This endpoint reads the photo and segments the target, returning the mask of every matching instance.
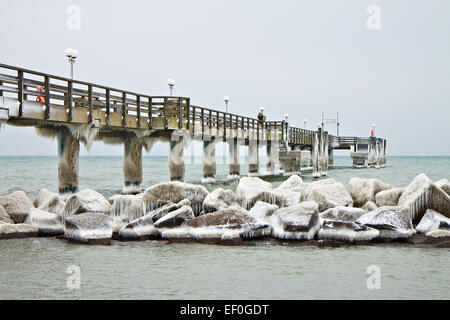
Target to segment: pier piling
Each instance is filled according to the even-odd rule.
[[[126,137],[124,140],[124,148],[123,169],[124,181],[123,194],[136,194],[141,192],[142,174],[142,144],[139,142],[137,137]]]
[[[61,128],[58,133],[57,139],[58,149],[58,187],[59,193],[72,193],[78,191],[79,156],[80,145],[78,140],[72,136],[67,128]]]

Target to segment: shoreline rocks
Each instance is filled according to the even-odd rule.
[[[26,220],[29,212],[34,206],[30,199],[27,196],[24,191],[16,191],[10,194],[0,197],[0,204],[4,209],[10,218],[17,224],[22,223]]]
[[[88,244],[109,244],[113,234],[112,218],[104,214],[98,213],[82,213],[71,217],[67,217],[64,222],[65,233],[65,237],[69,240],[76,242]]]

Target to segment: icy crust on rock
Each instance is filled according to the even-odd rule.
[[[398,201],[405,189],[405,187],[396,187],[398,188],[393,188],[381,191],[375,195],[375,202],[378,207],[387,206],[396,206],[398,203]]]
[[[152,218],[150,214],[144,216],[132,221],[123,227],[119,232],[119,237],[126,239],[143,239],[145,238],[150,239],[154,239],[159,238],[160,234],[158,230],[154,226]]]
[[[283,239],[310,240],[314,238],[320,228],[320,223],[318,213],[318,204],[313,201],[307,201],[296,205],[279,209],[274,212],[270,220],[272,228],[272,236],[276,238]]]
[[[273,190],[277,193],[284,195],[284,201],[283,206],[287,206],[286,207],[298,204],[304,200],[306,187],[301,177],[296,174],[292,175],[278,187]]]
[[[440,188],[449,195],[450,195],[450,184],[448,180],[449,179],[442,179],[440,180],[435,182],[435,185]]]
[[[191,206],[196,216],[201,212],[204,199],[209,193],[206,188],[200,185],[197,185],[176,181],[161,183],[153,186],[146,189],[143,196],[144,202],[145,200],[147,210],[152,210],[170,202],[177,203],[185,199],[189,200],[191,202]]]
[[[111,209],[111,205],[108,200],[99,193],[93,190],[87,189],[71,195],[68,197],[65,205],[62,211],[63,216],[66,217],[88,212],[95,213],[104,213],[109,214]]]
[[[321,228],[318,232],[318,238],[321,239],[338,240],[351,241],[349,242],[358,241],[368,241],[373,239],[379,236],[380,232],[373,228],[353,222],[347,221],[335,221],[329,220],[324,222]]]
[[[224,209],[230,206],[234,205],[238,205],[237,200],[235,193],[231,190],[226,190],[219,188],[213,191],[206,196],[204,200],[202,205],[204,213],[209,213]]]
[[[16,223],[23,223],[26,219],[30,210],[35,207],[31,201],[27,196],[24,191],[16,191],[10,194],[0,197],[0,204],[4,209],[10,218]]]
[[[146,214],[146,209],[142,195],[114,195],[108,199],[110,203],[112,203],[110,210],[110,215],[115,217],[119,217],[122,221],[127,222],[132,221]]]
[[[65,230],[65,235],[67,239],[79,242],[88,243],[86,242],[108,241],[112,238],[113,232],[113,219],[109,216],[104,214],[87,212],[89,213],[83,213],[65,218],[64,224]]]
[[[25,223],[32,225],[38,228],[40,234],[47,235],[59,235],[64,233],[64,228],[62,216],[58,214],[47,212],[36,208],[32,208],[29,213]]]
[[[338,182],[330,183],[325,180],[321,183],[313,183],[307,186],[306,193],[306,200],[311,201],[315,201],[319,206],[319,213],[335,207],[340,206],[353,207],[353,200],[342,183]],[[326,180],[332,180],[331,178]]]
[[[432,209],[428,209],[420,221],[420,223],[415,227],[416,231],[423,234],[427,234],[428,232],[440,230],[445,230],[450,231],[450,218],[446,217]]]
[[[398,206],[406,207],[413,221],[416,221],[422,218],[427,209],[433,209],[447,217],[450,217],[450,196],[443,191],[442,189],[437,187],[426,175],[422,173],[414,178],[410,185],[406,187],[398,202]]]
[[[250,210],[257,201],[262,201],[277,205],[281,207],[284,203],[284,196],[281,194],[273,190],[271,184],[257,177],[242,177],[236,189],[236,193],[237,199],[240,203],[242,207],[247,208],[245,209]]]
[[[24,238],[27,237],[34,237],[38,236],[39,232],[39,230],[37,227],[26,224],[20,223],[18,224],[0,223],[0,239]]]
[[[382,207],[363,215],[355,221],[358,223],[374,228],[380,231],[378,238],[391,239],[404,238],[408,238],[417,233],[413,227],[411,219],[403,207],[393,207],[385,206],[387,207]]]
[[[154,223],[155,227],[160,228],[170,228],[177,227],[186,222],[190,220],[195,218],[193,211],[191,207],[187,205],[185,205],[180,208],[165,215]]]
[[[354,177],[350,179],[347,189],[351,196],[353,200],[355,207],[361,207],[369,201],[375,202],[376,201],[375,197],[379,192],[385,190],[393,188],[391,185],[383,183],[377,179],[366,179]]]
[[[446,238],[450,237],[450,230],[444,230],[438,229],[440,230],[434,230],[430,231],[425,234],[427,237],[438,238]]]
[[[147,213],[147,214],[151,216],[151,218],[154,223],[156,222],[163,217],[171,212],[179,209],[183,206],[191,206],[191,202],[187,199],[183,199],[185,200],[182,200],[178,203],[174,203],[170,202],[167,204],[154,210]]]
[[[378,208],[377,204],[372,201],[369,201],[367,202],[363,205],[361,209],[366,210],[364,211],[369,212],[377,209]]]
[[[3,207],[3,206],[0,205],[0,223],[14,223],[14,222],[7,213]]]
[[[261,201],[257,201],[254,205],[249,211],[248,213],[255,218],[258,219],[266,221],[275,211],[280,208],[276,205]]]
[[[326,220],[338,221],[349,222],[354,222],[361,216],[367,213],[366,212],[366,211],[360,208],[347,207],[337,206],[339,207],[331,208],[319,214],[319,216],[322,222]]]
[[[65,202],[62,196],[57,193],[50,191],[46,189],[41,189],[38,194],[33,203],[35,207],[41,210],[56,214],[62,213],[61,212],[65,206]]]

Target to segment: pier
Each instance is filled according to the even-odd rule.
[[[228,143],[229,179],[235,179],[240,177],[239,149],[241,145],[248,147],[249,165],[249,175],[255,176],[259,174],[258,148],[266,148],[267,154],[266,173],[298,174],[303,171],[312,169],[312,175],[316,178],[327,175],[329,165],[333,165],[333,150],[350,150],[354,167],[368,167],[380,168],[386,165],[386,139],[374,137],[339,137],[331,135],[320,127],[315,131],[293,127],[286,121],[260,121],[254,118],[194,105],[189,97],[163,96],[152,96],[71,79],[12,66],[0,64],[0,123],[17,126],[35,126],[39,135],[56,139],[58,147],[58,189],[60,193],[73,192],[78,189],[78,162],[80,142],[89,144],[93,141],[102,141],[108,144],[123,144],[124,149],[123,172],[124,178],[123,193],[140,193],[142,180],[142,149],[150,150],[154,140],[167,141],[169,148],[169,173],[171,181],[184,181],[184,150],[192,140],[203,142],[203,182],[208,183],[214,182],[216,173],[215,146],[218,142]]]

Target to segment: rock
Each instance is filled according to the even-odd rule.
[[[69,196],[63,209],[62,212],[65,217],[70,216],[76,215],[89,212],[92,213],[102,213],[109,214],[111,209],[111,205],[108,200],[99,193],[93,190],[87,189]]]
[[[182,200],[187,199],[191,202],[191,206],[196,216],[201,212],[204,199],[209,193],[206,188],[200,185],[197,185],[176,181],[161,183],[148,188],[145,190],[143,198],[146,203],[147,207],[152,209],[169,203],[170,202],[177,203]]]
[[[450,195],[450,184],[448,180],[446,179],[442,179],[440,180],[435,182],[435,185],[440,188],[449,195]]]
[[[36,208],[32,208],[29,213],[25,223],[29,224],[38,228],[41,235],[49,236],[53,236],[57,235],[64,234],[64,228],[62,216],[58,214],[47,212]]]
[[[433,230],[426,233],[426,237],[439,238],[450,238],[450,230]]]
[[[50,200],[53,196],[58,195],[57,193],[50,191],[46,189],[41,189],[38,194],[33,203],[33,205],[37,208],[38,208],[46,202]]]
[[[185,205],[190,206],[190,201],[186,199],[184,200],[183,200],[178,203],[171,203],[171,202],[148,213],[148,215],[150,215],[153,222],[154,223],[166,215],[171,212],[179,209],[183,206]]]
[[[365,202],[367,203],[363,205],[361,209],[366,210],[364,211],[368,212],[372,211],[378,208],[378,206],[372,201],[367,201],[369,202]]]
[[[398,202],[398,206],[406,207],[410,216],[413,221],[419,221],[425,213],[427,209],[432,209],[447,217],[450,217],[450,196],[444,192],[441,188],[439,188],[424,174],[420,174],[406,187]]]
[[[204,200],[202,205],[204,213],[209,213],[224,209],[230,206],[234,205],[238,205],[237,200],[235,193],[231,190],[226,190],[219,188],[213,191],[206,196]]]
[[[26,238],[29,237],[37,237],[39,234],[39,230],[37,227],[26,224],[19,223],[19,224],[0,223],[0,239]]]
[[[193,213],[192,208],[189,206],[185,205],[180,208],[165,215],[154,223],[155,227],[160,228],[170,228],[177,227],[186,222],[189,220],[194,219],[195,217]]]
[[[274,192],[284,195],[284,201],[283,206],[290,206],[295,205],[303,201],[305,196],[306,184],[304,184],[302,178],[296,174],[291,176],[278,187],[274,189]]]
[[[363,225],[358,224],[354,222],[344,221],[329,221],[324,222],[321,228],[318,232],[318,238],[321,239],[338,240],[351,241],[349,242],[358,241],[369,241],[379,236],[380,232],[373,228]]]
[[[360,208],[346,207],[338,206],[340,207],[331,208],[319,214],[320,219],[323,220],[339,221],[348,222],[354,222],[361,216],[367,213],[366,212],[366,211]]]
[[[436,245],[438,244],[446,241],[450,241],[450,236],[442,237],[437,237],[427,236],[423,234],[415,234],[415,235],[408,239],[406,241],[415,245]]]
[[[120,220],[127,223],[131,221],[135,220],[143,216],[147,213],[142,195],[114,195],[107,200],[112,204],[110,210],[110,215],[116,217],[120,218]]]
[[[262,201],[278,205],[280,208],[284,203],[284,196],[279,193],[274,191],[271,184],[257,177],[242,177],[236,189],[236,195],[238,200],[242,206],[248,210],[250,210],[257,201]]]
[[[423,216],[419,224],[415,227],[416,231],[423,234],[427,234],[428,232],[442,230],[450,230],[450,218],[446,217],[432,209],[428,209]]]
[[[278,206],[274,204],[270,204],[266,202],[261,201],[257,201],[251,209],[250,208],[249,214],[254,217],[258,219],[265,220],[271,216],[279,208]]]
[[[366,179],[354,177],[350,179],[347,189],[352,197],[354,206],[357,207],[361,207],[369,201],[375,202],[376,201],[375,197],[377,193],[384,190],[391,189],[392,186],[384,183],[376,179]]]
[[[381,191],[376,194],[375,199],[376,204],[378,207],[387,206],[397,206],[399,198],[400,198],[403,193],[405,189],[405,187],[396,187],[398,188],[393,188]]]
[[[319,212],[322,212],[334,207],[340,206],[353,207],[353,201],[350,195],[347,191],[342,183],[337,182],[330,184],[318,184],[314,185],[312,184],[307,187],[307,194],[306,199],[310,201],[315,201],[319,206]]]
[[[397,207],[380,207],[380,208],[365,214],[356,220],[356,222],[376,229],[381,232],[377,238],[384,239],[400,239],[412,237],[416,232],[412,225],[411,219],[404,209]]]
[[[77,215],[66,217],[64,222],[65,228],[65,234],[66,238],[72,241],[88,244],[108,244],[110,243],[113,233],[112,223],[113,225],[113,219],[107,215],[99,213],[87,213],[81,213]]]
[[[154,226],[151,214],[147,214],[147,215],[132,221],[122,228],[119,232],[119,237],[123,239],[134,240],[154,240],[160,238],[160,232]]]
[[[0,223],[9,223],[13,224],[14,222],[6,212],[4,208],[0,204]]]
[[[281,239],[301,239],[312,240],[320,228],[320,225],[318,213],[318,204],[312,201],[307,201],[296,205],[279,209],[274,212],[271,219],[272,233],[273,237]]]
[[[24,191],[17,191],[7,195],[0,197],[0,204],[4,209],[11,219],[16,223],[23,223],[26,219],[31,208],[34,208],[34,206],[30,199],[27,196]]]
[[[60,196],[56,194],[51,198],[47,201],[42,204],[38,209],[52,213],[56,214],[60,214],[63,210],[65,206],[65,202],[62,200]]]

